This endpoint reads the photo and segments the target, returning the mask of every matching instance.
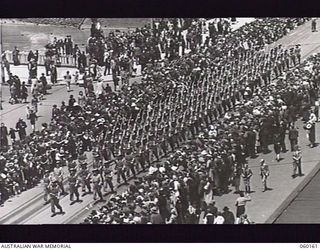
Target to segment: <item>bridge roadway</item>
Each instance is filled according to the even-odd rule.
[[[257,223],[273,223],[287,206],[303,186],[313,177],[320,167],[318,154],[319,146],[309,150],[305,131],[303,130],[301,121],[298,122],[300,136],[299,140],[303,153],[303,168],[304,176],[291,180],[292,165],[291,160],[291,151],[282,155],[282,160],[277,164],[274,153],[259,156],[258,158],[249,160],[249,164],[253,171],[252,186],[254,192],[251,194],[252,200],[247,206],[247,212],[250,218]],[[39,186],[24,192],[17,197],[13,198],[2,207],[0,207],[0,224],[48,224],[79,223],[93,209],[97,209],[102,204],[93,204],[92,195],[85,196],[82,203],[77,203],[71,206],[68,196],[62,198],[61,203],[67,213],[64,215],[58,215],[52,218],[49,205],[43,205],[42,194],[42,188]],[[312,54],[320,51],[320,32],[311,33],[311,24],[308,22],[289,33],[287,36],[281,39],[275,45],[280,43],[284,46],[292,46],[298,43],[302,44],[302,55],[303,59]],[[62,86],[58,86],[53,88],[51,96],[50,94],[40,108],[40,114],[43,114],[43,119],[46,119],[53,103],[58,103],[69,98]],[[259,173],[259,160],[263,157],[270,166],[271,173],[269,184],[272,190],[263,193]],[[13,105],[4,109],[1,119],[12,126],[16,121],[16,116],[24,115],[23,108],[15,109]],[[234,201],[238,196],[232,192],[225,195],[215,197],[218,208],[221,209],[226,205],[230,207],[231,211],[235,211]],[[320,142],[320,130],[318,124],[316,130],[317,138],[317,142]],[[74,86],[74,94],[78,92],[79,88]],[[118,191],[121,192],[127,187],[121,186]],[[287,148],[289,148],[289,143],[287,140]]]
[[[297,195],[282,212],[276,219],[274,223],[277,224],[292,224],[290,223],[298,224],[303,223],[301,224],[310,223],[320,223],[320,215],[319,211],[320,207],[320,171],[318,171],[310,181],[306,185],[303,189],[296,193]],[[319,167],[317,165],[317,170]]]

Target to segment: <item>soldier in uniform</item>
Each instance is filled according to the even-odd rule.
[[[103,198],[102,191],[101,193],[102,185],[103,183],[102,178],[99,172],[99,170],[98,168],[94,168],[92,171],[92,175],[93,173],[91,180],[92,178],[93,188],[93,199],[96,200],[96,196],[98,195],[100,199],[99,201],[104,201]]]
[[[267,191],[268,190],[267,183],[267,178],[269,177],[270,173],[268,165],[267,165],[263,159],[260,162],[260,174],[263,186],[263,192]]]
[[[252,192],[251,191],[250,182],[250,180],[253,174],[251,169],[249,168],[248,164],[245,164],[245,165],[242,171],[242,176],[245,188],[245,192],[248,193]]]
[[[70,197],[71,205],[75,202],[82,202],[81,201],[79,198],[79,193],[78,188],[80,184],[80,182],[77,175],[76,174],[76,170],[77,169],[73,168],[69,170],[70,172],[70,176],[68,177],[69,189],[70,193]],[[74,194],[76,197],[76,201],[73,200]]]
[[[105,161],[104,166],[102,172],[103,173],[104,185],[104,192],[106,192],[108,185],[110,188],[112,193],[116,192],[114,190],[114,186],[112,181],[113,177],[113,174],[111,169],[110,168],[110,163],[106,162]]]
[[[301,163],[302,154],[300,149],[298,145],[295,145],[295,148],[293,154],[293,171],[292,178],[295,178],[297,174],[296,173],[298,169],[298,175],[301,176],[302,176]]]
[[[87,168],[87,164],[86,162],[82,162],[80,166],[81,166],[80,173],[79,171],[79,176],[81,180],[82,192],[82,196],[85,196],[86,194],[90,194],[92,193],[91,188],[90,179],[91,181],[91,174],[89,170]],[[88,192],[86,192],[86,187],[88,190]]]
[[[45,201],[44,205],[48,204],[49,200],[48,198],[49,192],[50,178],[49,171],[45,171],[43,179],[44,191],[44,201]]]
[[[57,214],[55,208],[57,208],[60,210],[60,214],[64,214],[63,210],[60,204],[59,205],[59,200],[61,192],[61,190],[58,184],[57,180],[52,180],[52,182],[50,186],[49,184],[48,190],[50,197],[51,209],[52,213],[51,217],[53,217]]]
[[[126,169],[125,160],[123,156],[121,155],[120,155],[118,160],[116,164],[117,176],[117,183],[120,184],[120,177],[122,178],[125,184],[128,184],[126,176]]]
[[[62,195],[67,195],[67,194],[64,189],[63,182],[63,176],[62,167],[59,163],[60,166],[56,166],[53,171],[53,176],[57,182],[59,186],[62,191]]]

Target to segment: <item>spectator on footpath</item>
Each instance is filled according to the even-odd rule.
[[[261,159],[260,164],[260,174],[262,182],[263,190],[264,193],[265,191],[269,190],[267,183],[267,179],[269,178],[270,174],[269,168],[267,164],[265,163],[264,159]]]
[[[240,197],[238,197],[235,204],[236,208],[236,223],[234,224],[239,224],[240,217],[244,214],[245,214],[245,207],[247,202],[250,201],[251,201],[251,197],[247,194],[245,197],[245,194],[242,192],[240,192]]]
[[[32,130],[34,133],[36,130],[36,124],[35,126],[36,122],[37,118],[38,118],[36,112],[32,110],[30,110],[29,118]]]
[[[223,208],[223,212],[222,215],[224,218],[224,224],[233,224],[235,223],[235,219],[234,214],[228,209],[230,208],[226,206]]]
[[[251,193],[251,189],[250,182],[252,175],[253,177],[253,173],[252,171],[246,163],[242,171],[242,176],[245,188],[245,192],[248,194]]]
[[[65,76],[64,77],[66,84],[67,88],[67,92],[70,92],[71,90],[71,82],[72,76],[71,76],[69,71],[67,71]]]
[[[1,123],[0,130],[0,141],[1,151],[6,151],[8,148],[8,134],[9,136],[8,130],[4,123]]]
[[[10,128],[9,133],[11,141],[11,144],[14,145],[16,141],[16,130],[14,128]]]
[[[310,144],[309,145],[311,148],[315,147],[316,133],[315,129],[316,123],[316,116],[310,108],[309,112],[310,114],[307,122],[305,127],[307,131],[307,136],[309,140]]]
[[[52,62],[50,69],[51,73],[51,82],[53,85],[59,82],[57,80],[58,78],[57,68],[56,65]]]
[[[45,95],[47,94],[47,85],[48,85],[46,77],[44,73],[43,72],[40,78],[40,82],[42,83],[42,94]]]
[[[295,147],[298,143],[299,132],[295,126],[293,125],[292,125],[289,130],[289,137],[291,149],[291,153],[292,152],[294,151]]]
[[[19,118],[19,120],[16,124],[16,130],[18,131],[19,137],[20,140],[24,140],[26,136],[26,131],[27,125],[25,121],[21,118]]]

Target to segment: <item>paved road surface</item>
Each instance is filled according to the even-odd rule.
[[[283,223],[287,224],[290,223],[298,224],[299,223],[320,223],[320,212],[319,214],[320,206],[320,174],[319,170],[314,177],[294,199],[289,205],[275,221],[276,224]]]

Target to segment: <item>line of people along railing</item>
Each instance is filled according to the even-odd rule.
[[[68,67],[76,67],[76,62],[77,58],[72,55],[59,55],[59,57],[55,56],[52,57],[52,61],[53,59],[57,65],[57,66]],[[28,56],[29,52],[25,52],[23,51],[19,53],[18,58],[20,62],[21,65],[26,65],[29,63],[28,58]],[[40,54],[42,52],[40,52],[38,58],[38,65],[43,66],[45,65],[46,57],[44,54]],[[12,51],[5,51],[6,58],[10,64],[13,64],[13,55]]]

